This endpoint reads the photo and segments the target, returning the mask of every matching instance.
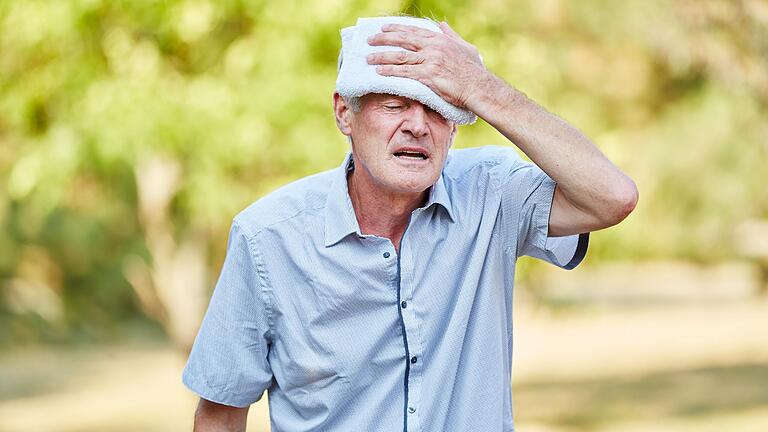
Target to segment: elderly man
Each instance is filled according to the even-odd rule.
[[[570,270],[584,258],[589,232],[617,224],[632,211],[638,198],[635,185],[577,130],[486,70],[476,49],[445,24],[407,17],[360,19],[357,25],[343,30],[339,75],[333,101],[337,127],[350,139],[351,149],[339,168],[300,179],[257,201],[233,219],[224,266],[184,373],[184,383],[201,397],[195,420],[195,431],[244,431],[248,407],[268,391],[272,431],[458,431],[505,432],[513,430],[510,380],[512,348],[512,296],[516,258],[527,254]],[[530,157],[535,164],[522,161],[511,147],[487,147],[450,151],[459,124],[473,122],[475,114],[485,120]]]

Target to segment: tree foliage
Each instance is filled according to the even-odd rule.
[[[28,0],[0,3],[0,177],[6,186],[0,190],[0,342],[75,331],[97,336],[143,312],[162,323],[180,344],[187,344],[222,260],[228,226],[234,213],[267,192],[290,180],[337,165],[348,145],[333,123],[331,105],[341,27],[353,24],[357,17],[401,12],[444,19],[479,48],[489,68],[541,104],[584,130],[639,186],[642,201],[626,224],[593,237],[590,261],[664,257],[717,261],[734,253],[733,227],[743,221],[768,219],[767,173],[768,145],[768,3],[762,0],[630,0],[622,2],[549,0],[502,2],[326,0],[322,1],[192,0],[182,1]],[[504,143],[503,138],[483,122],[461,129],[456,147]]]

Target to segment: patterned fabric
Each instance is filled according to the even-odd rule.
[[[491,146],[450,151],[442,175],[430,190],[427,204],[413,211],[398,254],[390,240],[361,233],[348,193],[346,173],[354,167],[349,152],[339,168],[300,179],[260,199],[233,218],[226,258],[209,306],[183,374],[183,383],[205,399],[242,408],[260,399],[264,391],[268,390],[272,432],[331,431],[458,431],[507,432],[513,430],[511,393],[512,327],[512,299],[516,259],[525,254],[568,269],[575,267],[586,254],[589,234],[555,238],[546,236],[555,182],[536,166],[520,159],[512,148]]]

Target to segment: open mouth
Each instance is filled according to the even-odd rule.
[[[394,156],[402,159],[425,160],[429,157],[424,153],[416,151],[400,151],[394,153]]]

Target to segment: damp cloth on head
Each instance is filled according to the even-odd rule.
[[[375,52],[390,51],[407,51],[401,47],[387,46],[370,46],[367,41],[369,37],[380,32],[384,24],[398,24],[416,26],[437,32],[442,32],[436,23],[428,19],[409,17],[377,17],[375,18],[359,18],[355,26],[347,27],[341,30],[342,47],[338,63],[338,75],[336,83],[336,91],[343,97],[358,97],[371,93],[391,94],[413,99],[429,107],[447,119],[459,124],[470,124],[475,122],[477,117],[473,112],[460,108],[445,101],[427,86],[415,79],[381,75],[376,72],[376,65],[367,64],[367,55]]]

